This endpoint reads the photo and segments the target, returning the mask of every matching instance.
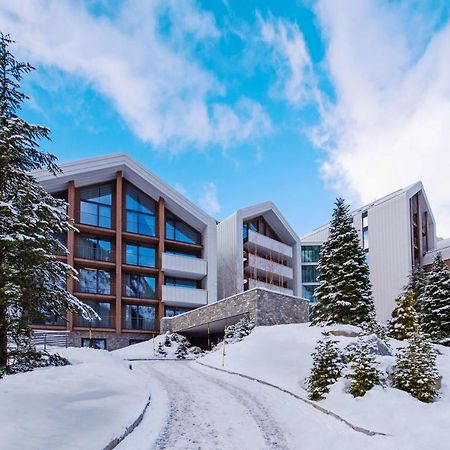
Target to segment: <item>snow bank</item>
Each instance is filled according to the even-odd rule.
[[[373,430],[391,434],[392,448],[408,450],[430,448],[436,449],[449,449],[450,433],[449,423],[450,417],[450,349],[439,346],[438,369],[443,378],[439,399],[431,404],[425,404],[415,399],[405,392],[389,387],[376,387],[361,398],[354,398],[345,390],[345,380],[341,380],[333,386],[327,398],[319,402],[320,405],[336,413],[356,425]],[[324,328],[311,327],[307,324],[295,324],[264,327],[257,327],[250,335],[242,341],[226,346],[225,369],[245,374],[274,384],[307,398],[304,382],[312,366],[311,354]],[[201,358],[201,362],[222,368],[222,352],[212,352]],[[356,341],[356,337],[342,336],[333,336],[338,342],[341,349]],[[394,356],[379,356],[380,368],[389,368],[394,362]],[[391,339],[390,344],[394,350],[406,344]]]
[[[103,448],[114,438],[119,436],[139,415],[147,402],[150,391],[148,381],[140,372],[129,370],[128,364],[106,351],[85,348],[57,349],[60,354],[68,359],[74,365],[38,369],[32,372],[8,376],[0,381],[0,449],[66,449],[97,450]]]

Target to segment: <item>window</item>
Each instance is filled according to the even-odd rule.
[[[125,274],[125,278],[124,295],[128,297],[145,298],[155,298],[156,284],[156,278],[153,276],[146,276],[134,274]]]
[[[87,259],[106,261],[111,261],[111,241],[107,240],[100,239],[92,237],[80,236],[79,241],[79,257]]]
[[[313,265],[302,265],[302,282],[305,283],[313,283],[317,282],[318,273],[317,268],[317,266]]]
[[[66,251],[67,245],[67,234],[65,233],[58,233],[53,236],[61,245],[65,247],[65,249],[60,248],[57,252],[56,254],[59,256],[66,256],[67,254],[67,249]]]
[[[80,189],[80,223],[105,228],[111,228],[111,216],[112,194],[112,188],[110,184],[91,187]]]
[[[86,338],[82,338],[81,341],[81,346],[84,347],[93,348],[95,349],[106,350],[106,339],[92,338],[93,339]]]
[[[193,258],[200,258],[200,256],[198,254],[186,252],[173,250],[166,250],[165,253],[181,256]]]
[[[248,223],[244,223],[243,226],[243,238],[245,241],[248,237],[248,232],[249,226],[248,228]]]
[[[369,250],[369,235],[368,212],[366,211],[362,213],[362,242],[363,248],[367,253]]]
[[[166,239],[176,241],[192,244],[198,244],[200,241],[200,234],[194,229],[167,211],[166,218]]]
[[[126,185],[126,231],[133,233],[150,236],[156,236],[155,204],[155,201],[137,189],[130,185]]]
[[[251,222],[249,226],[252,231],[258,232],[258,220],[255,220]]]
[[[319,286],[317,285],[305,285],[303,286],[302,287],[302,297],[310,301],[311,302],[316,302],[317,300],[314,294],[315,289]]]
[[[128,304],[124,306],[124,329],[155,330],[155,327],[156,306],[138,305],[132,305]]]
[[[39,308],[35,317],[31,317],[30,324],[34,325],[53,326],[66,326],[66,320],[62,317],[56,314],[49,312],[43,308]]]
[[[134,244],[126,244],[126,248],[125,259],[126,264],[138,266],[149,267],[155,267],[156,254],[156,250],[152,247],[142,246]]]
[[[168,305],[165,309],[165,317],[172,317],[189,311],[191,310],[186,308],[170,307]]]
[[[87,305],[91,307],[98,315],[100,319],[95,318],[91,321],[84,318],[80,316],[78,322],[80,327],[106,328],[111,328],[111,304],[106,302],[88,301],[84,301]]]
[[[165,280],[165,285],[169,286],[173,286],[187,288],[191,288],[195,289],[199,286],[196,280],[191,280],[187,279],[177,278],[166,277]]]
[[[103,270],[86,268],[81,268],[83,269],[79,269],[79,291],[86,293],[103,294],[107,295],[111,294],[111,274],[108,272]]]
[[[319,245],[314,245],[310,246],[302,246],[301,249],[301,256],[302,262],[307,263],[312,263],[319,262],[321,246]]]

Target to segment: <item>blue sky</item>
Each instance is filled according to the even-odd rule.
[[[349,1],[345,9],[332,0],[304,1],[127,1],[76,1],[22,0],[0,6],[0,28],[14,37],[18,56],[30,61],[39,69],[24,81],[24,88],[31,97],[23,112],[29,120],[47,125],[52,131],[52,144],[45,146],[63,161],[117,152],[127,153],[221,220],[237,208],[271,199],[276,203],[300,235],[328,221],[335,196],[344,195],[355,207],[421,179],[424,183],[442,235],[450,236],[450,185],[448,181],[450,118],[449,2],[412,2],[364,0]]]

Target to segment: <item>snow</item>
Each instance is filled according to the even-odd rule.
[[[443,378],[439,397],[433,404],[425,404],[415,399],[405,392],[389,387],[375,387],[362,398],[355,398],[346,392],[349,380],[342,379],[333,385],[327,398],[317,404],[338,414],[355,425],[376,431],[388,433],[392,448],[413,450],[426,448],[447,449],[450,438],[450,430],[448,423],[450,416],[450,348],[437,346],[440,353],[437,358],[438,369]],[[308,323],[265,327],[258,327],[244,340],[226,347],[225,369],[258,378],[289,390],[306,399],[305,382],[312,365],[311,354],[324,329],[320,327],[310,327]],[[212,352],[200,359],[204,363],[222,368],[222,352]],[[379,356],[380,369],[384,371],[392,366],[395,360],[393,356]],[[338,342],[341,349],[356,341],[357,337],[333,336]],[[396,348],[403,347],[405,342],[389,340],[394,352]],[[342,326],[330,326],[325,329],[343,330]]]
[[[71,450],[69,449],[97,450],[104,447],[113,439],[119,436],[141,414],[150,394],[150,386],[148,381],[139,371],[129,370],[129,364],[105,351],[86,348],[58,349],[58,353],[68,359],[74,365],[39,369],[26,373],[7,376],[0,380],[0,450],[22,449]]]

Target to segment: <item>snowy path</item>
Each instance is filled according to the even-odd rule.
[[[119,449],[148,450],[172,449],[176,450],[201,449],[241,450],[250,449],[329,449],[368,448],[378,449],[389,448],[383,437],[369,437],[356,432],[339,422],[288,396],[269,387],[230,375],[207,369],[193,362],[181,361],[155,361],[134,363],[135,370],[143,371],[152,381],[152,400],[149,410],[140,426],[120,444]]]

